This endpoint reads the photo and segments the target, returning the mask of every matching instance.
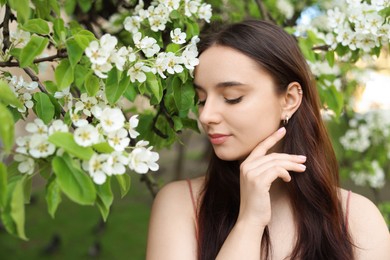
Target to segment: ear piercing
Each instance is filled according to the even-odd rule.
[[[286,115],[284,120],[283,121],[283,125],[287,126],[286,125],[288,124],[289,120],[289,116],[287,115]]]
[[[298,88],[298,94],[303,94],[303,92],[301,88]]]

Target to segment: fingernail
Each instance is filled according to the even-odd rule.
[[[306,168],[306,166],[302,164],[300,164],[299,167],[303,170],[307,169]]]
[[[286,131],[285,127],[280,127],[282,128],[279,128],[277,132],[280,133],[282,133]]]
[[[298,155],[298,157],[301,161],[302,160],[306,161],[307,157],[303,155]]]

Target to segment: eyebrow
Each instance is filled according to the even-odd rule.
[[[237,86],[244,86],[245,84],[240,82],[234,81],[228,81],[224,82],[221,82],[216,85],[217,88],[225,88]],[[196,89],[200,89],[203,90],[203,88],[201,86],[196,84],[197,83],[193,83]]]

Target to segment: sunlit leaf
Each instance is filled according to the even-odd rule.
[[[75,156],[83,160],[89,160],[92,156],[94,152],[93,152],[92,148],[79,146],[74,140],[72,133],[58,132],[56,132],[49,136],[48,140],[52,143],[59,147],[63,148],[64,150],[70,154]]]
[[[1,162],[0,163],[0,210],[4,208],[6,203],[7,189],[7,169],[6,165]]]
[[[41,54],[46,47],[49,41],[47,38],[41,37],[36,35],[32,35],[30,40],[25,47],[21,50],[20,57],[20,66],[23,68],[28,66],[31,65],[36,57]]]
[[[47,94],[40,92],[36,92],[33,96],[34,100],[36,101],[34,106],[34,110],[39,118],[46,124],[50,123],[52,120],[54,116],[55,112],[55,108]]]
[[[97,185],[97,205],[101,213],[103,219],[105,222],[107,218],[114,198],[111,188],[111,185],[110,178],[108,178],[105,183],[101,185]]]
[[[0,138],[5,152],[8,153],[11,151],[14,141],[14,120],[12,115],[8,109],[4,105],[0,103]]]
[[[80,169],[74,165],[74,163],[68,155],[64,154],[61,158],[57,156],[53,158],[52,164],[54,172],[57,177],[57,181],[62,191],[73,201],[81,205],[93,205],[95,201],[96,197],[96,191],[93,183],[91,178]]]
[[[83,50],[74,39],[68,39],[66,42],[66,46],[69,59],[72,68],[79,62],[83,54]]]
[[[57,67],[56,66],[55,73],[55,77],[58,89],[58,90],[62,90],[70,86],[74,79],[74,72],[72,67],[68,59],[63,59]]]
[[[121,196],[122,198],[127,194],[130,189],[131,185],[131,179],[129,175],[127,174],[123,174],[121,175],[115,175],[115,177],[118,183],[120,188]]]
[[[46,185],[46,193],[45,198],[47,203],[48,209],[48,211],[52,218],[54,218],[57,209],[62,200],[61,195],[61,189],[58,183],[57,182],[57,178],[54,174],[49,180]]]
[[[47,22],[44,20],[40,18],[36,18],[34,19],[30,19],[20,27],[24,30],[30,32],[39,34],[46,35],[50,33],[50,29]]]
[[[0,79],[0,102],[6,105],[12,105],[16,107],[21,108],[23,107],[23,105],[9,86],[4,80]]]

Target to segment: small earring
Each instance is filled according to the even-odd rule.
[[[287,115],[286,115],[284,120],[283,121],[283,125],[287,126],[286,125],[288,124],[289,120],[289,116]]]
[[[303,94],[302,89],[300,88],[298,88],[298,94]]]

